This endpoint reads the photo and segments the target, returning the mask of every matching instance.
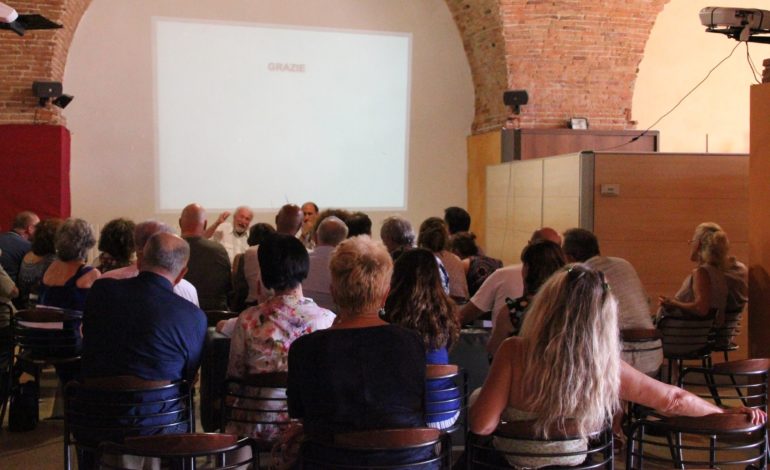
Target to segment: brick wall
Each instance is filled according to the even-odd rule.
[[[587,117],[592,127],[598,129],[619,129],[634,128],[629,120],[634,84],[646,41],[656,17],[668,0],[609,0],[602,2],[577,0],[445,0],[460,30],[474,81],[476,110],[472,129],[475,134],[501,127],[508,113],[502,102],[502,92],[507,89],[527,89],[531,102],[525,107],[520,120],[522,127],[563,127],[571,116]],[[42,123],[64,124],[60,110],[55,107],[38,108],[30,90],[34,80],[62,81],[69,44],[78,23],[91,0],[15,0],[12,5],[21,13],[39,12],[64,25],[64,29],[53,31],[29,31],[23,39],[7,31],[2,31],[0,53],[0,123]]]
[[[60,109],[50,104],[44,108],[37,107],[37,99],[32,95],[31,88],[33,81],[62,81],[68,49],[78,23],[91,0],[15,0],[10,3],[20,14],[39,13],[65,27],[57,30],[27,31],[23,38],[9,31],[0,31],[0,123],[34,123],[65,124]]]

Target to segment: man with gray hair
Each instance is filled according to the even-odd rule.
[[[95,282],[88,295],[83,317],[82,376],[86,383],[99,383],[99,379],[107,377],[126,376],[162,383],[168,383],[180,380],[193,380],[200,361],[207,325],[205,314],[196,306],[173,293],[172,287],[184,277],[190,250],[186,241],[170,233],[161,232],[153,235],[146,242],[136,277],[121,280],[101,279]]]
[[[398,216],[392,216],[385,219],[380,231],[380,237],[394,261],[404,252],[413,248],[416,238],[415,233],[409,221]]]
[[[348,232],[348,227],[342,220],[335,216],[330,216],[323,219],[318,226],[314,236],[315,240],[315,250],[309,254],[309,269],[307,278],[302,283],[302,287],[305,297],[311,298],[321,307],[334,311],[334,303],[330,291],[331,279],[329,261],[334,248],[341,242],[347,238]]]
[[[236,255],[243,253],[249,246],[247,242],[250,226],[254,216],[253,211],[248,207],[244,206],[240,206],[233,211],[232,223],[226,222],[227,218],[231,215],[229,211],[222,212],[217,219],[212,225],[207,227],[204,233],[204,237],[220,243],[226,250],[230,259],[231,264]]]
[[[138,265],[140,264],[143,257],[143,250],[148,239],[153,235],[157,233],[173,233],[171,227],[161,222],[153,220],[149,220],[136,225],[133,235],[136,252],[136,262],[126,267],[113,270],[107,272],[102,275],[103,278],[124,279],[136,277],[139,273]],[[196,288],[186,279],[181,279],[173,288],[174,293],[198,306],[199,302]]]

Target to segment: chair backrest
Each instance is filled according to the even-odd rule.
[[[94,453],[100,443],[109,441],[121,443],[128,437],[159,434],[184,433],[194,431],[192,400],[189,385],[185,382],[181,382],[159,386],[154,382],[148,382],[134,388],[124,388],[120,385],[140,385],[142,380],[137,378],[116,377],[114,384],[108,385],[109,379],[100,379],[97,386],[71,382],[65,388],[64,394],[65,402],[64,441],[65,451],[65,467],[69,462],[69,447],[74,444],[82,451]]]
[[[693,367],[684,368],[679,380],[679,386],[696,394],[705,399],[711,399],[719,406],[723,405],[753,407],[767,411],[768,381],[770,374],[770,359],[764,358],[750,359],[726,362],[717,364],[711,368]]]
[[[304,442],[300,457],[300,464],[309,468],[360,469],[382,468],[395,469],[422,469],[451,468],[451,440],[447,434],[432,428],[400,428],[362,431],[335,434],[318,438],[310,437]]]
[[[739,334],[741,325],[742,315],[742,310],[739,311],[725,312],[724,322],[720,325],[713,327],[711,334],[712,349],[717,350],[722,350],[726,348],[738,348],[733,343],[735,336]]]
[[[709,352],[709,341],[717,311],[717,309],[713,309],[704,317],[681,317],[663,316],[658,323],[658,329],[662,332],[663,349],[665,357],[691,356]]]
[[[519,467],[544,467],[586,469],[613,468],[614,464],[612,432],[610,425],[600,431],[585,437],[579,437],[573,421],[567,419],[564,430],[553,427],[549,431],[547,440],[538,436],[534,430],[535,420],[501,423],[491,436],[480,436],[470,433],[467,442],[467,468],[480,469],[509,469],[511,465]]]
[[[285,391],[288,379],[288,372],[274,372],[272,373],[255,374],[242,378],[231,378],[224,381],[221,405],[221,431],[231,430],[243,435],[262,436],[264,440],[273,440],[279,436],[281,427],[289,424],[288,407]]]
[[[715,414],[701,417],[687,417],[667,418],[653,421],[641,420],[631,425],[628,434],[626,461],[626,469],[640,469],[650,467],[653,463],[658,468],[765,468],[767,454],[765,425],[752,425],[745,414]]]
[[[130,456],[158,458],[162,468],[193,469],[197,467],[209,469],[221,470],[252,467],[256,469],[256,459],[257,451],[251,438],[239,438],[234,435],[210,433],[206,434],[176,434],[147,436],[128,438],[122,444],[104,443],[99,446],[99,468],[129,470],[135,466],[123,466],[124,460],[119,457]],[[239,451],[239,449],[251,447],[251,455]],[[200,464],[196,465],[198,459]]]
[[[467,390],[467,372],[455,364],[438,365],[429,363],[426,367],[426,422],[435,424],[429,426],[452,433],[462,428],[467,434],[467,421],[466,416],[468,391]]]
[[[205,310],[204,312],[207,318],[207,322],[209,327],[215,327],[219,321],[228,319],[238,317],[239,313],[227,310]]]
[[[13,315],[12,322],[14,341],[19,348],[19,354],[30,360],[38,359],[53,362],[60,360],[75,359],[79,357],[82,339],[80,333],[80,328],[83,312],[39,306],[32,309],[20,310]]]

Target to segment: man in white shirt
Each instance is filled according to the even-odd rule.
[[[136,277],[139,273],[137,264],[141,261],[144,247],[148,239],[156,233],[173,233],[172,228],[163,223],[151,220],[137,224],[134,231],[134,241],[136,252],[137,261],[133,264],[129,266],[109,271],[103,274],[101,278],[123,279]],[[182,279],[173,287],[173,292],[197,306],[199,305],[197,290],[188,280]]]
[[[334,248],[341,242],[347,238],[348,232],[348,227],[342,220],[334,216],[328,216],[321,221],[314,236],[316,244],[314,251],[309,254],[309,269],[307,278],[302,283],[302,288],[305,296],[314,300],[316,304],[324,308],[334,311],[334,303],[330,291],[331,280],[329,262]]]
[[[461,324],[469,323],[486,312],[492,312],[492,325],[501,307],[505,305],[505,298],[516,299],[523,294],[522,264],[515,264],[498,269],[489,275],[469,302],[464,305],[459,313],[459,319]],[[541,240],[548,240],[561,245],[561,237],[555,230],[549,227],[544,227],[535,231],[530,238],[529,243]]]
[[[204,237],[211,239],[223,245],[227,252],[230,259],[231,263],[237,254],[244,253],[249,246],[247,242],[249,228],[254,216],[253,210],[245,206],[240,206],[234,210],[232,224],[226,221],[231,213],[226,211],[220,214],[215,223],[204,232]]]

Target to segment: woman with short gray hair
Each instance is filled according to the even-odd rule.
[[[57,231],[55,238],[56,259],[51,264],[44,274],[39,295],[39,304],[73,310],[83,311],[87,293],[94,281],[100,277],[100,271],[86,264],[89,250],[94,246],[96,241],[93,230],[90,225],[84,220],[76,218],[68,218]]]

